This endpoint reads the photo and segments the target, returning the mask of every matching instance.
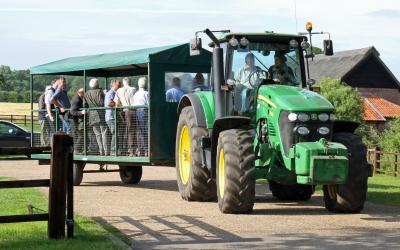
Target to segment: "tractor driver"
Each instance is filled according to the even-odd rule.
[[[278,83],[283,84],[292,85],[296,85],[296,83],[293,71],[286,63],[287,58],[283,55],[284,54],[276,53],[274,57],[275,63],[274,65],[270,67],[269,72],[270,75],[273,80]]]
[[[241,113],[247,112],[249,109],[252,101],[251,98],[251,91],[259,84],[260,80],[259,76],[256,72],[261,69],[255,65],[255,58],[252,53],[248,53],[245,57],[245,64],[239,71],[235,78],[236,87],[235,88],[235,110]]]

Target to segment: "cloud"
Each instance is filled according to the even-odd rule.
[[[381,10],[370,12],[366,15],[373,17],[390,18],[400,18],[400,10],[390,9],[381,9]]]

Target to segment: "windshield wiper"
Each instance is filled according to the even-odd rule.
[[[269,69],[258,59],[256,55],[251,52],[250,52],[256,59],[266,70],[267,71],[269,71]]]

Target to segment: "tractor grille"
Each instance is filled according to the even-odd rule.
[[[325,122],[321,122],[320,120],[310,120],[306,122],[302,122],[298,121],[292,122],[288,120],[288,114],[291,112],[285,111],[281,111],[279,118],[279,129],[284,150],[285,155],[288,156],[289,150],[292,147],[297,143],[302,142],[313,142],[317,141],[322,138],[329,140],[331,140],[332,136],[332,132],[333,126],[331,121],[329,120]],[[300,135],[295,129],[300,126],[307,127],[311,132],[307,135]],[[330,133],[326,135],[322,135],[317,132],[318,128],[322,127],[322,126],[330,128]],[[306,113],[311,114],[311,112],[302,112],[302,113]],[[314,115],[319,112],[312,112]]]
[[[270,135],[272,136],[276,136],[276,131],[274,126],[269,120],[268,122],[268,130]]]

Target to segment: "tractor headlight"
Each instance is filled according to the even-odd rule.
[[[307,127],[301,126],[297,128],[297,133],[301,135],[307,135],[311,132],[310,131]]]
[[[232,37],[229,41],[229,44],[233,47],[234,47],[238,46],[239,42],[236,38]]]
[[[249,44],[249,40],[247,38],[243,37],[242,37],[239,42],[242,47],[247,47]]]
[[[298,116],[296,113],[289,113],[288,118],[289,121],[293,121],[292,122],[297,120]]]
[[[297,115],[298,120],[300,120],[302,122],[306,122],[310,120],[310,116],[308,114],[304,113],[301,113]]]
[[[317,128],[319,129],[317,130],[319,134],[324,135],[326,135],[330,133],[330,129],[327,127],[319,127],[321,128]]]
[[[330,117],[329,116],[327,113],[322,113],[318,115],[318,119],[323,122],[324,122],[328,121]]]

